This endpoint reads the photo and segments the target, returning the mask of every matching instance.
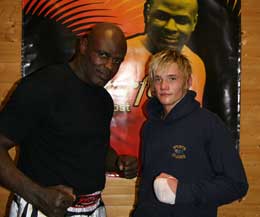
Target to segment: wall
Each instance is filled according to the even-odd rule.
[[[242,0],[242,29],[243,33],[242,38],[242,82],[241,105],[241,143],[240,150],[247,174],[250,185],[249,194],[240,202],[235,202],[232,204],[221,207],[219,211],[219,217],[256,217],[260,216],[260,146],[260,135],[258,132],[260,128],[260,85],[257,84],[260,80],[260,45],[258,42],[260,34],[260,2],[257,0]],[[21,27],[21,9],[19,0],[1,0],[0,3],[0,68],[0,103],[15,80],[19,78],[20,72],[20,67]],[[133,203],[135,196],[134,180],[130,180],[114,179],[108,178],[107,186],[105,190],[104,198],[107,205],[108,213],[108,217],[127,217]],[[9,192],[0,187],[0,217],[4,217],[6,203]]]
[[[21,12],[20,1],[16,0],[12,1],[6,0],[1,0],[0,3],[0,105],[3,99],[15,81],[19,78],[20,74],[21,51],[20,46],[21,48]],[[8,193],[9,192],[0,187],[0,217],[4,216],[5,209]],[[14,151],[12,149],[12,155],[14,155]]]

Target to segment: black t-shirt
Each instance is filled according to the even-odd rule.
[[[18,167],[28,176],[40,184],[46,186],[62,184],[73,187],[76,193],[81,194],[91,193],[103,189],[105,181],[105,157],[109,143],[110,131],[110,123],[113,112],[113,103],[112,99],[108,93],[103,87],[89,86],[78,78],[72,71],[68,65],[53,65],[36,72],[22,79],[18,86],[10,98],[7,104],[0,114],[0,132],[10,139],[20,145],[20,153],[18,163]]]

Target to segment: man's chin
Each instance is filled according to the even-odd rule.
[[[103,87],[108,83],[108,81],[101,79],[100,78],[98,82],[96,82],[97,87],[98,86]]]
[[[160,43],[158,46],[158,51],[161,51],[165,49],[172,49],[179,50],[179,46],[177,44],[167,43]]]
[[[92,85],[90,86],[103,87],[104,87],[106,83],[102,80],[100,79],[96,79],[98,80],[94,80],[88,84]]]

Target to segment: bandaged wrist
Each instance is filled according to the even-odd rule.
[[[175,201],[176,195],[171,189],[169,185],[168,186],[167,178],[156,178],[154,181],[153,185],[155,194],[158,200],[161,202],[169,204],[175,204]]]

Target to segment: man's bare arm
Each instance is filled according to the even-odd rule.
[[[3,135],[0,134],[0,184],[4,187],[13,192],[16,193],[22,197],[27,201],[32,204],[46,215],[49,217],[63,217],[66,211],[67,207],[71,206],[75,198],[72,192],[72,189],[62,185],[49,187],[43,187],[34,182],[28,177],[23,174],[19,169],[17,169],[15,164],[8,152],[8,150],[15,146],[15,143]]]

